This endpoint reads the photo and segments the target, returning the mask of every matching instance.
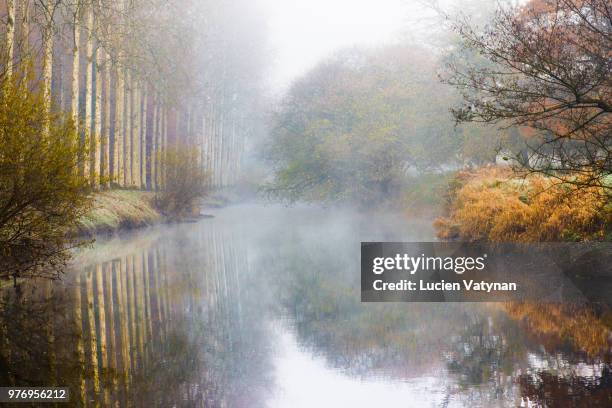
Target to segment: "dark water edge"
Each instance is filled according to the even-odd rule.
[[[455,407],[612,407],[611,315],[607,307],[495,303],[361,304],[359,289],[359,241],[433,241],[432,220],[389,213],[367,214],[348,210],[295,207],[233,206],[211,212],[216,217],[187,224],[154,227],[101,242],[80,254],[61,282],[37,281],[25,286],[19,296],[11,290],[3,291],[0,309],[0,385],[36,386],[45,384],[71,387],[71,406],[300,407],[324,406]]]

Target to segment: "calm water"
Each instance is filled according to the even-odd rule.
[[[431,220],[313,208],[238,206],[216,211],[215,217],[194,223],[155,228],[101,243],[81,253],[61,283],[39,282],[23,289],[19,296],[10,291],[3,294],[0,321],[0,384],[70,386],[72,405],[166,407],[504,407],[530,406],[575,407],[612,407],[612,380],[610,346],[611,314],[606,310],[539,305],[483,304],[361,304],[359,290],[359,241],[432,241]]]

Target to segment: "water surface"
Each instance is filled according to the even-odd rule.
[[[172,226],[161,226],[99,243],[79,255],[60,283],[39,282],[24,287],[19,295],[5,290],[0,311],[0,383],[8,385],[63,385],[71,388],[73,406],[242,407],[511,407],[522,406],[583,407],[612,406],[612,375],[610,365],[610,314],[605,310],[520,304],[361,304],[359,289],[359,242],[364,241],[426,241],[435,239],[430,219],[390,213],[365,213],[334,209],[245,205],[216,210],[213,218]]]

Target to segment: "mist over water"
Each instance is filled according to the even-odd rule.
[[[21,300],[9,295],[1,319],[5,351],[10,348],[2,376],[17,376],[34,384],[49,384],[49,379],[71,387],[73,398],[104,403],[133,401],[136,406],[223,406],[234,407],[389,406],[518,406],[552,391],[551,402],[575,392],[594,407],[607,398],[605,386],[610,381],[609,354],[590,353],[550,333],[544,337],[511,317],[500,305],[476,304],[368,304],[360,302],[359,245],[361,241],[426,241],[434,238],[430,219],[408,218],[401,214],[368,212],[302,205],[291,207],[254,205],[235,205],[213,212],[214,218],[183,224],[153,228],[100,243],[80,254],[64,281],[23,290]],[[26,329],[30,330],[28,343],[21,341]]]
[[[610,248],[612,237],[611,19],[607,0],[0,0],[0,341],[0,387],[68,387],[71,407],[319,408],[371,407],[536,407],[573,408],[612,407],[612,275],[602,251],[563,253],[549,262],[531,243],[576,243]],[[442,261],[420,249],[438,240],[493,245],[501,252],[488,252],[490,263],[471,276],[467,258],[449,250],[450,267],[386,266],[387,261],[400,260],[400,250],[372,252],[373,277],[398,297],[363,298],[361,268],[361,242],[425,243],[411,259]],[[459,299],[439,290],[444,282],[479,296],[478,282],[497,303],[400,302],[408,270],[434,297],[417,299]],[[501,271],[535,296],[509,301],[493,289]],[[528,243],[515,263],[501,244]],[[591,292],[596,295],[588,304],[551,301]],[[79,246],[86,235],[97,238],[91,246]],[[488,253],[468,244],[482,261]],[[453,282],[438,272],[446,268]],[[549,279],[558,271],[565,280]]]

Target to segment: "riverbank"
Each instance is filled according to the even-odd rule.
[[[98,192],[94,194],[92,206],[88,213],[79,220],[77,231],[78,236],[93,238],[97,236],[112,235],[124,231],[128,231],[148,227],[170,221],[158,209],[155,204],[155,193],[148,191],[118,189]],[[235,201],[234,195],[230,192],[217,192],[206,197],[201,200],[200,210],[225,207]],[[200,214],[195,214],[189,219],[196,219],[206,215]]]
[[[154,193],[145,191],[133,190],[110,190],[95,193],[91,210],[79,220],[78,234],[87,237],[112,234],[122,230],[130,230],[154,225],[164,221],[164,217],[154,206]]]

